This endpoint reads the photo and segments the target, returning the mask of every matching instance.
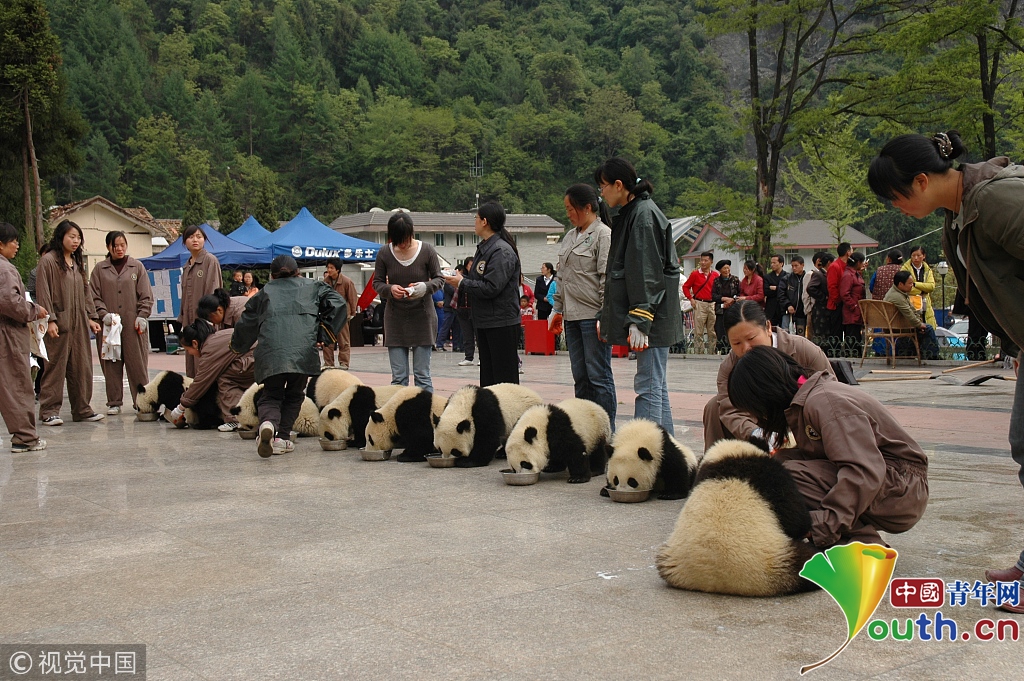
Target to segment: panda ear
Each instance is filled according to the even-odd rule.
[[[333,408],[328,411],[328,419],[336,419],[340,418],[341,414],[340,410],[336,408]]]
[[[653,461],[653,457],[650,451],[646,447],[642,447],[638,449],[637,455],[640,459],[646,461]]]
[[[229,410],[232,415],[237,415],[241,413],[241,407],[239,406],[234,406]]]
[[[470,420],[463,420],[457,424],[456,430],[460,434],[464,433],[470,429],[471,425]]]
[[[146,392],[145,387],[143,384],[138,384],[137,387],[137,393],[139,394],[143,394]]]
[[[370,416],[371,420],[375,423],[384,423],[384,418],[378,411],[373,411]]]
[[[436,428],[440,421],[440,417],[432,414],[432,419],[434,427]]]
[[[526,429],[524,433],[524,439],[528,444],[532,444],[534,440],[537,436],[538,432],[536,428],[531,426]]]

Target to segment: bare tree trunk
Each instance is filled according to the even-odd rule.
[[[37,159],[35,153],[32,132],[31,119],[28,102],[28,96],[27,91],[23,94],[23,100],[26,125],[26,141],[35,187],[35,205],[34,218],[36,239],[37,243],[42,243],[44,238],[42,204],[41,197],[41,185]]]
[[[25,233],[27,238],[34,233],[31,205],[32,190],[31,189],[28,156],[27,145],[23,143],[22,148],[23,170],[23,187],[24,209]]]

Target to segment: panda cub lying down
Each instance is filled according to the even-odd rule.
[[[781,463],[753,444],[737,440],[722,440],[706,452],[698,470],[694,486],[671,535],[659,551],[656,562],[659,573],[669,585],[681,589],[747,596],[775,596],[816,589],[816,585],[799,576],[799,570],[817,552],[813,544],[802,540],[811,530],[811,518],[804,500],[791,476]]]

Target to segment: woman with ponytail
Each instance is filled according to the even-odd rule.
[[[1006,157],[997,157],[981,163],[952,165],[967,152],[955,130],[928,137],[916,134],[902,135],[888,142],[872,162],[868,174],[868,182],[873,192],[907,215],[922,219],[941,209],[945,218],[942,239],[945,256],[972,316],[1003,339],[1003,344],[1024,347],[1024,232],[1024,166],[1014,164]],[[1013,460],[1022,467],[1019,477],[1024,484],[1024,382],[1017,381],[1010,419],[1009,439]],[[1015,581],[1024,578],[1024,555],[1023,551],[1015,566],[1008,569],[986,571],[986,578],[992,581]],[[1003,609],[1024,614],[1023,603],[1019,605],[1003,604]],[[1020,356],[1014,368],[1019,368]]]
[[[479,350],[481,387],[502,383],[519,383],[518,354],[518,342],[520,327],[519,283],[521,279],[521,265],[517,248],[511,235],[505,227],[505,211],[498,202],[489,202],[480,206],[477,212],[474,229],[481,240],[474,256],[473,265],[464,277],[458,272],[444,279],[457,290],[457,295],[468,297]]]
[[[637,371],[634,381],[636,395],[634,415],[659,423],[671,434],[674,430],[667,386],[668,348],[683,339],[683,332],[679,301],[680,289],[680,270],[669,221],[651,198],[653,188],[650,182],[638,177],[632,164],[621,158],[612,158],[601,164],[593,175],[606,204],[620,209],[613,221],[605,294],[600,319],[600,333],[610,344],[630,346],[637,354]]]
[[[553,307],[549,322],[549,329],[557,335],[564,329],[576,397],[593,401],[606,410],[614,427],[617,403],[611,363],[611,346],[600,339],[597,329],[598,320],[604,299],[605,278],[611,242],[610,219],[606,205],[601,202],[595,189],[587,184],[574,184],[566,190],[564,201],[569,221],[573,227],[564,236],[559,250]]]

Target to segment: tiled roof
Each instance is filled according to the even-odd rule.
[[[827,223],[822,220],[805,220],[792,223],[783,231],[772,236],[773,247],[793,247],[804,249],[834,250],[838,244]],[[879,242],[852,227],[845,227],[844,240],[850,243],[853,248],[876,248]],[[692,243],[687,254],[682,257],[693,258],[706,248],[702,239],[704,230]],[[721,238],[729,242],[742,251],[744,246],[737,244],[721,231],[720,225],[705,224],[705,230],[711,230]]]
[[[156,220],[145,207],[124,208],[101,196],[95,196],[90,198],[51,208],[48,221],[52,224],[58,223],[68,216],[93,204],[99,204],[112,212],[120,214],[137,224],[149,230],[153,235],[167,237],[172,235],[161,222],[168,222]],[[180,220],[176,221],[180,226]]]
[[[432,232],[473,232],[475,213],[413,212],[409,212],[416,230]],[[393,211],[371,211],[367,212],[340,216],[329,225],[334,230],[346,233],[373,231],[386,231],[388,221],[392,215]],[[565,227],[555,219],[543,214],[507,214],[505,227],[511,232],[530,232],[559,233],[564,231]]]

